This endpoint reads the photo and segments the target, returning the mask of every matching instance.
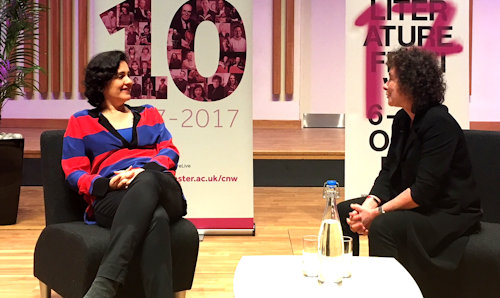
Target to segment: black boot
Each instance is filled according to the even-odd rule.
[[[96,277],[92,284],[90,288],[83,298],[112,298],[116,296],[117,288],[118,290],[119,283],[110,279],[103,277]]]

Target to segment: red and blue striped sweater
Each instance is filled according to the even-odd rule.
[[[150,105],[135,107],[126,106],[133,112],[132,142],[129,142],[123,138],[97,109],[85,110],[75,113],[69,120],[64,137],[63,146],[62,167],[65,173],[67,181],[71,187],[83,196],[88,205],[84,218],[86,222],[91,223],[93,218],[93,204],[96,198],[104,196],[108,191],[110,178],[114,175],[114,171],[122,170],[129,167],[156,170],[164,172],[168,171],[175,175],[179,156],[178,150],[172,142],[171,134],[166,128],[162,118],[157,109]]]

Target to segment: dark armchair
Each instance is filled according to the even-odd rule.
[[[500,296],[500,131],[488,131],[466,130],[465,135],[477,184],[477,191],[481,199],[481,205],[483,212],[483,217],[481,223],[481,232],[471,235],[463,258],[458,270],[458,278],[453,285],[458,289],[456,297],[474,297],[491,298]]]
[[[50,297],[51,289],[66,298],[76,297],[81,298],[86,292],[94,279],[109,237],[109,231],[96,225],[88,225],[83,222],[83,213],[86,206],[82,198],[67,187],[61,166],[63,130],[43,132],[41,136],[41,149],[42,171],[46,222],[46,226],[39,237],[34,252],[34,275],[40,280],[41,297]],[[185,291],[191,288],[197,260],[199,245],[198,232],[192,223],[186,219],[182,219],[171,225],[173,274],[173,285],[177,297],[185,296]],[[125,284],[118,293],[118,297],[144,297],[141,280],[138,276],[138,265],[133,261]]]
[[[492,131],[464,130],[476,184],[476,190],[481,202],[481,207],[483,214],[480,225],[480,231],[470,236],[463,256],[458,268],[454,270],[433,272],[424,284],[419,284],[425,298],[436,297],[470,298],[474,297],[489,298],[500,297],[500,132]]]

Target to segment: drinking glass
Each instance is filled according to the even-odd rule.
[[[302,260],[303,268],[302,266],[304,276],[309,277],[316,277],[318,273],[319,258],[318,253],[318,235],[304,235],[303,238],[303,245]]]
[[[344,272],[343,277],[346,278],[350,278],[352,273],[351,271],[352,263],[352,255],[353,255],[352,251],[352,247],[353,241],[352,237],[347,236],[343,236],[343,244],[344,250],[343,254],[344,262]]]

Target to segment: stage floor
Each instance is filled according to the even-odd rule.
[[[300,128],[300,121],[254,121],[253,135],[254,147],[254,159],[276,159],[335,160],[343,160],[345,155],[344,136],[344,129],[340,128]],[[40,146],[39,141],[40,135],[44,130],[61,129],[66,129],[67,120],[45,119],[2,119],[0,122],[0,131],[3,132],[21,133],[25,139],[25,147],[24,154],[25,158],[40,158]]]
[[[344,160],[345,154],[345,130],[342,128],[301,128],[300,121],[280,121],[254,120],[253,134],[254,152],[253,156],[255,160],[271,159],[276,160]],[[44,130],[59,129],[65,129],[67,124],[67,120],[61,119],[0,119],[0,132],[14,132],[21,133],[25,139],[25,158],[40,158],[40,146],[39,141],[40,135]],[[500,122],[470,122],[470,129],[487,130],[500,130]]]

